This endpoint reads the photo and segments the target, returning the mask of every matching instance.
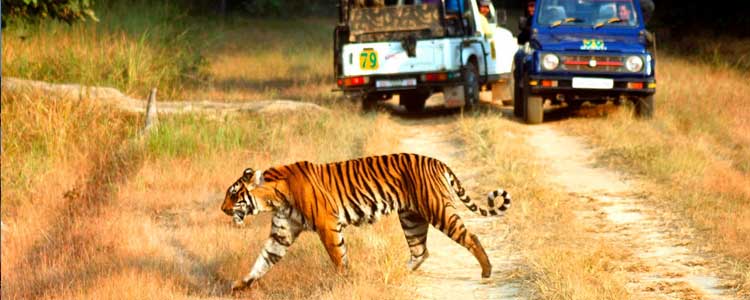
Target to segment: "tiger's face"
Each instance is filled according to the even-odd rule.
[[[251,191],[256,187],[261,184],[262,178],[262,172],[253,170],[251,167],[244,170],[244,171],[242,176],[233,184],[227,190],[224,201],[221,207],[222,211],[226,214],[233,217],[233,221],[238,225],[242,225],[245,217],[250,214],[253,215],[260,212],[259,203]]]

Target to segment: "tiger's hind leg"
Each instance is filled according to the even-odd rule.
[[[429,255],[426,245],[427,234],[429,226],[428,222],[418,214],[408,211],[404,211],[399,213],[400,222],[403,230],[411,253],[411,257],[407,263],[407,267],[411,270],[417,270],[420,266]]]
[[[433,226],[440,230],[454,241],[466,248],[473,254],[480,264],[482,269],[481,277],[486,278],[490,277],[492,267],[485,251],[476,235],[469,232],[453,206],[448,206],[443,209],[444,213],[443,218],[437,218],[432,220]]]

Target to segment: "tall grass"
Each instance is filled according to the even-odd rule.
[[[194,86],[187,92],[195,98],[233,101],[274,98],[293,99],[304,99],[308,101],[329,101],[334,95],[330,91],[334,86],[332,71],[332,46],[331,35],[334,19],[249,19],[235,18],[228,21],[222,32],[225,38],[210,47],[207,57],[211,63],[207,71],[209,78],[204,84]]]
[[[331,35],[334,19],[248,19],[241,16],[228,16],[222,19],[189,15],[183,6],[166,2],[132,1],[105,1],[94,6],[100,22],[87,22],[70,25],[53,21],[45,21],[38,24],[11,24],[3,33],[3,75],[53,82],[79,83],[84,85],[113,86],[132,96],[144,98],[152,87],[158,87],[161,98],[181,100],[250,100],[275,98],[317,100],[331,100],[330,90],[333,86],[332,73]]]
[[[181,91],[185,86],[203,77],[203,70],[207,63],[200,50],[215,39],[215,32],[205,32],[214,25],[208,19],[197,23],[177,6],[166,2],[153,3],[148,1],[105,1],[96,4],[95,11],[101,22],[88,21],[71,25],[50,20],[37,23],[12,23],[3,30],[3,76],[12,76],[39,80],[115,87],[129,94],[143,97],[153,87],[157,87],[166,98],[182,96]]]
[[[653,193],[664,201],[660,204],[681,212],[695,226],[705,233],[702,237],[714,250],[727,255],[737,263],[738,271],[744,279],[744,291],[750,292],[750,191],[747,184],[750,180],[750,90],[746,84],[747,73],[732,66],[714,66],[662,55],[659,59],[658,76],[659,86],[656,96],[656,116],[652,121],[642,122],[632,119],[627,111],[619,111],[602,119],[575,119],[565,125],[572,132],[587,136],[599,149],[598,153],[604,163],[624,168],[656,183]]]

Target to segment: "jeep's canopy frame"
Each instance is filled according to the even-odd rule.
[[[463,9],[455,14],[446,12],[445,1],[437,1],[433,3],[394,5],[387,5],[365,6],[363,0],[339,0],[339,26],[344,27],[348,30],[348,35],[345,40],[349,42],[371,42],[389,40],[400,40],[409,36],[413,38],[441,38],[447,36],[463,35],[465,31],[464,24],[460,19],[463,14]]]

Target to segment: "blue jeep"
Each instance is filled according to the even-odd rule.
[[[645,28],[640,2],[632,0],[537,0],[535,12],[531,20],[527,22],[530,35],[529,40],[519,51],[514,60],[514,114],[529,124],[537,124],[543,121],[543,105],[546,99],[553,104],[565,104],[576,109],[585,101],[592,103],[605,103],[609,100],[619,103],[624,100],[634,101],[636,117],[648,118],[653,115],[654,105],[653,96],[656,88],[655,71],[655,59],[649,50],[654,38]]]

